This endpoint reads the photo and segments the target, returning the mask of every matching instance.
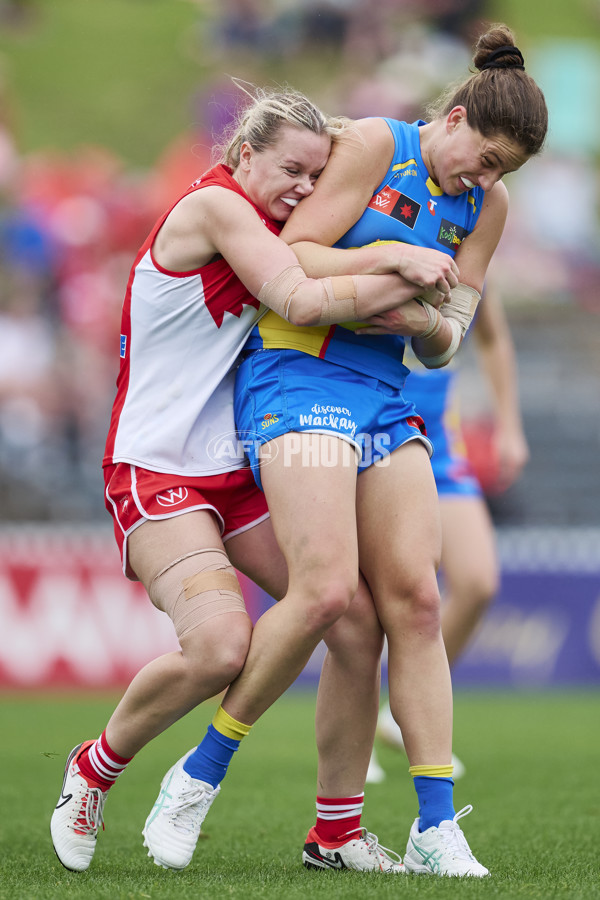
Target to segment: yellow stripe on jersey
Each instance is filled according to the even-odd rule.
[[[432,196],[440,196],[443,194],[443,190],[438,186],[434,183],[430,176],[426,182],[426,186]]]
[[[468,199],[469,204],[470,202],[473,207],[473,215],[476,213],[477,209],[475,201],[475,199],[473,196],[469,195],[467,199]]]
[[[269,311],[259,322],[257,326],[264,349],[291,349],[300,351],[316,357],[320,356],[324,345],[334,326],[296,326],[282,318],[273,311]],[[355,322],[349,322],[341,326],[352,330],[356,330],[366,326],[366,324]]]
[[[404,169],[409,166],[414,165],[416,166],[416,159],[411,159],[405,162],[397,164],[392,167],[392,171],[395,172]]]

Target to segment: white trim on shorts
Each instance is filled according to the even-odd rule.
[[[232,531],[221,537],[224,544],[231,538],[243,533],[260,524],[264,521],[270,518],[270,514],[268,511],[246,525]]]

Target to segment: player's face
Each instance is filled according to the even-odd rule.
[[[458,107],[447,116],[444,138],[431,155],[432,178],[447,195],[456,196],[477,186],[488,192],[507,173],[517,171],[529,158],[518,143],[501,133],[487,138],[468,124],[462,107]]]
[[[331,149],[331,139],[326,135],[317,135],[308,129],[284,125],[280,130],[277,140],[273,145],[259,152],[255,151],[247,143],[243,144],[240,153],[240,165],[235,175],[252,201],[270,217],[277,221],[285,222],[299,201],[312,193],[315,183],[325,166]]]

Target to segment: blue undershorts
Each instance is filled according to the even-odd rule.
[[[236,427],[250,462],[257,484],[261,486],[259,467],[260,447],[271,440],[289,432],[321,433],[338,437],[354,448],[358,461],[358,473],[375,464],[384,465],[387,457],[396,449],[412,439],[424,443],[431,457],[434,448],[427,436],[422,418],[417,414],[413,403],[405,400],[400,390],[374,378],[295,350],[258,350],[248,355],[239,366],[236,379],[235,402]]]

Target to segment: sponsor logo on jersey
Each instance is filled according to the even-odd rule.
[[[261,425],[262,428],[265,429],[278,422],[279,420],[278,416],[268,413],[264,415]]]
[[[421,204],[402,193],[386,186],[372,198],[369,207],[392,217],[406,225],[410,228],[414,229],[421,208]]]
[[[156,494],[155,497],[158,504],[164,507],[172,507],[185,501],[188,496],[188,491],[185,485]]]
[[[431,215],[435,216],[435,206],[437,205],[437,201],[432,200],[434,199],[429,199],[427,203],[427,205],[428,209],[431,214]]]
[[[122,334],[120,336],[120,357],[124,359],[126,355],[127,341],[127,336]]]
[[[456,250],[460,245],[469,232],[464,228],[458,225],[452,223],[446,219],[442,220],[436,241],[451,249]]]
[[[409,160],[395,165],[392,170],[394,179],[402,178],[406,176],[411,176],[416,177],[418,174],[416,159],[411,159]]]

